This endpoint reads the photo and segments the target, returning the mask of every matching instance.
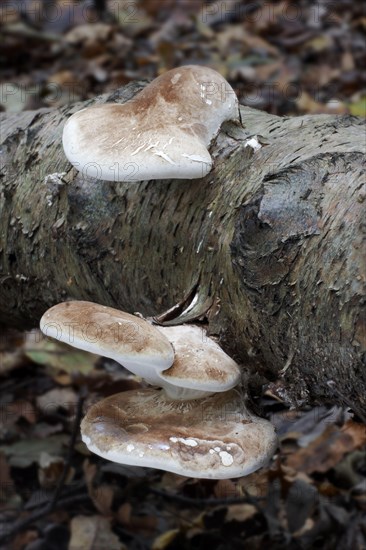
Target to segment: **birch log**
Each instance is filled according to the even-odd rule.
[[[240,361],[253,382],[278,380],[276,387],[283,397],[293,403],[316,401],[349,402],[362,409],[366,403],[366,353],[365,286],[366,195],[364,173],[365,129],[362,119],[324,115],[283,118],[242,107],[243,127],[226,123],[211,149],[215,167],[207,177],[198,180],[146,181],[137,184],[100,182],[81,175],[67,162],[61,147],[62,126],[70,114],[95,102],[125,102],[144,85],[136,82],[112,95],[57,110],[43,110],[16,114],[1,114],[0,277],[0,323],[21,328],[35,327],[46,308],[66,299],[83,299],[150,316],[173,310],[160,318],[173,324],[191,321],[207,323],[210,333],[218,335],[224,348]],[[255,150],[248,143],[248,138],[257,135],[262,148]]]

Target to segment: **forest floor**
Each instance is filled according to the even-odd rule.
[[[268,467],[236,480],[196,480],[160,471],[112,464],[90,453],[80,439],[79,426],[82,415],[89,405],[115,392],[139,387],[140,382],[116,364],[44,339],[37,330],[25,334],[6,330],[0,340],[0,548],[9,550],[204,549],[359,549],[366,548],[366,413],[356,410],[345,396],[336,395],[343,407],[329,405],[292,410],[267,388],[259,402],[263,413],[277,428],[280,446]],[[326,113],[365,116],[366,103],[364,34],[366,21],[361,2],[291,2],[285,1],[227,2],[107,1],[107,11],[95,11],[93,2],[16,0],[0,4],[2,38],[0,44],[0,109],[12,112],[45,107],[55,108],[113,90],[133,80],[150,79],[181,64],[206,64],[219,71],[232,84],[242,104],[280,115]]]

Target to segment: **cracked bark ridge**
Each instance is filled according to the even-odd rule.
[[[146,315],[156,315],[190,297],[192,307],[171,323],[203,317],[211,334],[220,334],[222,346],[252,374],[250,380],[273,380],[281,375],[277,390],[291,402],[325,401],[342,402],[343,398],[361,408],[366,405],[365,237],[364,122],[358,118],[323,115],[282,118],[242,107],[243,128],[227,122],[211,148],[215,168],[205,177],[197,180],[146,181],[134,184],[101,182],[80,175],[68,164],[61,147],[62,129],[68,115],[94,103],[123,102],[131,98],[144,84],[136,82],[114,93],[63,109],[0,115],[1,130],[0,261],[0,323],[21,327],[35,326],[46,309],[56,303],[68,299],[88,300]],[[248,137],[258,135],[263,148],[255,152],[244,144]]]

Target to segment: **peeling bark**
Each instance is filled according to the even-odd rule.
[[[361,408],[366,405],[365,234],[365,212],[366,196],[364,172],[365,129],[361,120],[350,117],[336,117],[325,115],[282,118],[242,107],[243,128],[226,123],[212,148],[215,169],[202,180],[147,181],[136,184],[99,182],[82,176],[71,167],[62,153],[61,134],[66,117],[93,101],[60,109],[1,115],[1,167],[0,323],[24,328],[36,325],[46,308],[65,299],[84,299],[152,316],[181,303],[165,318],[176,324],[198,318],[207,322],[211,333],[220,335],[224,347],[244,364],[255,382],[258,372],[267,380],[281,379],[276,388],[290,401],[342,401],[343,397]],[[143,84],[135,83],[112,95],[96,98],[96,102],[127,101]],[[244,145],[247,137],[258,134],[263,146],[257,153]]]

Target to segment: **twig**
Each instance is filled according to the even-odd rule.
[[[73,496],[58,500],[53,506],[52,509],[49,504],[42,509],[33,513],[29,516],[23,520],[18,521],[6,532],[0,536],[0,544],[3,544],[28,527],[38,520],[41,519],[57,509],[64,508],[70,505],[86,501],[90,501],[90,496],[86,492],[85,494]]]
[[[0,544],[4,543],[25,529],[36,521],[49,514],[59,507],[64,507],[69,504],[73,504],[79,500],[83,501],[90,498],[88,495],[82,495],[60,499],[60,496],[69,473],[76,440],[81,420],[83,404],[85,399],[86,387],[81,387],[75,415],[67,456],[63,471],[51,500],[40,510],[34,512],[29,516],[23,520],[15,522],[11,528],[0,537]]]
[[[86,389],[84,385],[80,391],[79,397],[76,410],[75,415],[68,451],[64,468],[61,477],[51,500],[48,506],[53,509],[56,503],[59,498],[65,483],[70,471],[72,459],[74,453],[74,449],[80,425],[82,414],[83,405],[86,395]]]
[[[78,483],[71,486],[67,486],[62,492],[62,499],[65,499],[86,491],[85,486],[86,488],[85,481],[82,481]],[[36,502],[29,502],[25,504],[24,511],[31,511],[39,508],[44,507],[49,504],[52,499],[52,495],[51,491],[49,496],[44,496],[43,499]]]

